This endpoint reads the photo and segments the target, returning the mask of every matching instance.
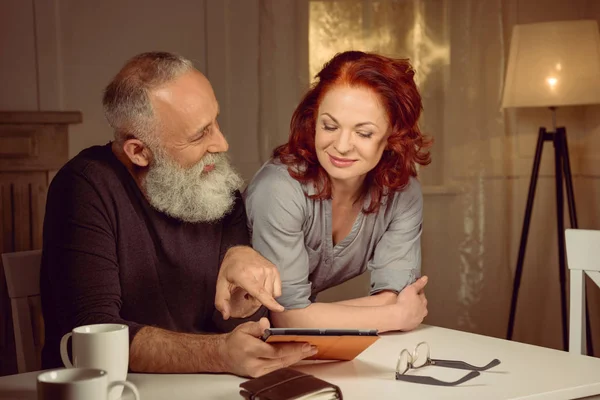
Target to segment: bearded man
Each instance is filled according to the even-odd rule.
[[[42,357],[44,369],[60,366],[59,344],[61,336],[78,326],[102,323],[127,324],[130,335],[130,370],[141,372],[228,372],[244,376],[258,376],[292,364],[315,353],[311,346],[299,344],[269,345],[258,339],[268,325],[265,306],[274,311],[284,310],[273,298],[281,295],[281,283],[275,267],[249,247],[246,214],[239,190],[243,182],[226,157],[228,144],[218,124],[219,106],[210,83],[187,59],[171,53],[153,52],[141,54],[129,60],[105,89],[103,100],[105,115],[114,132],[114,142],[85,149],[65,165],[54,178],[49,189],[44,225],[42,262],[40,283],[45,330],[45,344]],[[219,334],[236,326],[232,332]]]

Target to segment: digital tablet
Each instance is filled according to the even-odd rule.
[[[333,360],[352,360],[380,338],[377,330],[341,329],[317,329],[295,328],[272,328],[265,330],[262,338],[266,343],[306,342],[317,347],[318,353],[306,359]]]

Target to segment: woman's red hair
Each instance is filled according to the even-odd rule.
[[[370,194],[370,204],[364,211],[369,213],[378,211],[385,194],[401,190],[408,183],[410,176],[416,176],[416,164],[425,165],[430,163],[430,154],[425,150],[431,145],[431,141],[423,136],[417,124],[422,110],[422,101],[414,80],[414,70],[407,59],[394,59],[375,54],[356,51],[349,51],[338,54],[330,60],[316,76],[317,80],[305,95],[295,111],[291,121],[289,142],[274,149],[274,156],[287,166],[290,175],[303,184],[313,184],[316,190],[315,194],[308,197],[316,199],[331,199],[331,183],[327,174],[318,161],[315,149],[316,118],[321,100],[327,91],[336,85],[347,85],[353,87],[365,87],[375,92],[386,109],[391,130],[387,145],[377,166],[367,174],[363,195]]]

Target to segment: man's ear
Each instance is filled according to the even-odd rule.
[[[151,158],[151,152],[147,146],[143,142],[138,139],[129,139],[124,142],[123,146],[123,150],[132,163],[140,167],[146,167],[149,165]]]

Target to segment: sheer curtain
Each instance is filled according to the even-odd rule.
[[[500,337],[505,337],[516,258],[529,178],[538,123],[547,124],[546,120],[535,119],[526,113],[504,112],[499,108],[511,25],[535,21],[518,21],[519,0],[260,0],[259,78],[261,91],[258,135],[262,161],[266,160],[274,146],[286,141],[291,113],[317,71],[336,52],[351,49],[373,51],[390,56],[410,59],[417,72],[416,78],[423,98],[424,112],[421,122],[422,131],[433,137],[432,164],[420,170],[425,202],[422,244],[423,252],[422,271],[431,278],[426,290],[430,314],[425,323]],[[536,199],[538,212],[533,219],[514,335],[515,340],[557,348],[561,347],[560,315],[554,214],[552,170],[546,177],[543,169]],[[368,292],[368,276],[363,276],[319,295],[321,300],[329,301],[362,295]],[[568,5],[561,0],[552,0],[554,10]],[[548,13],[547,20],[557,19]]]

